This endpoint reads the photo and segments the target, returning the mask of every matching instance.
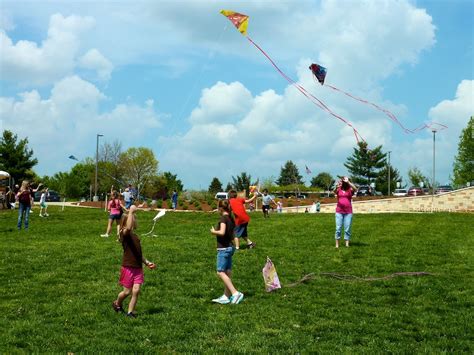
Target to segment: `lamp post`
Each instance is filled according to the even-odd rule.
[[[98,194],[97,196],[98,184],[98,155],[99,137],[100,137],[104,136],[101,134],[97,134],[96,137],[96,156],[95,175],[95,181],[94,192],[94,196],[93,200],[96,201],[100,200],[99,199]]]
[[[391,194],[391,182],[390,177],[391,179],[390,172],[391,174],[390,169],[391,171],[390,164],[390,157],[391,151],[388,151],[388,164],[387,168],[388,172],[388,196],[392,195]]]
[[[433,213],[434,203],[435,185],[435,144],[436,138],[435,140],[437,130],[433,128],[432,130],[433,134],[433,163],[432,182],[432,209],[431,207]]]

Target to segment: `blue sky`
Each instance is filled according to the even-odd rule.
[[[0,126],[28,139],[39,162],[35,170],[41,175],[70,170],[74,162],[66,158],[72,154],[80,158],[94,156],[96,133],[104,134],[103,142],[121,141],[124,148],[142,146],[151,148],[159,161],[159,170],[175,172],[188,189],[206,188],[215,175],[225,184],[241,172],[248,172],[256,179],[276,178],[287,159],[294,161],[303,173],[305,164],[316,174],[323,171],[338,175],[347,174],[343,164],[356,143],[351,129],[316,107],[285,81],[262,55],[218,12],[222,9],[230,9],[250,15],[248,35],[264,49],[286,73],[327,104],[333,111],[350,120],[371,147],[383,145],[384,150],[392,152],[392,164],[405,177],[409,168],[417,167],[430,178],[432,169],[432,132],[427,130],[414,134],[405,134],[382,113],[315,84],[307,68],[314,61],[329,69],[326,82],[389,109],[408,128],[435,121],[450,127],[437,133],[437,182],[448,182],[461,131],[474,111],[473,76],[474,4],[469,0],[400,1],[133,1],[44,1],[0,0],[0,53]]]

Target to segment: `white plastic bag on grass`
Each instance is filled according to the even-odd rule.
[[[274,265],[270,258],[267,257],[267,260],[262,272],[265,284],[266,291],[269,292],[282,288]]]

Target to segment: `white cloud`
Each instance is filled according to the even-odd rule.
[[[429,116],[432,122],[438,122],[449,127],[438,131],[435,138],[436,169],[435,174],[437,176],[436,180],[442,184],[449,183],[448,178],[452,172],[452,164],[458,148],[459,138],[461,131],[466,127],[470,117],[474,111],[474,80],[463,80],[458,86],[455,94],[455,98],[451,100],[446,99],[437,104],[429,110]],[[433,133],[429,130],[424,130],[415,136],[412,142],[403,143],[398,149],[398,157],[395,155],[395,161],[403,172],[407,172],[410,167],[418,167],[425,175],[431,179],[433,166],[432,160],[433,150]]]
[[[15,43],[10,39],[5,31],[0,30],[0,45],[2,49],[0,63],[2,70],[2,79],[27,87],[52,84],[67,75],[73,74],[81,47],[80,35],[95,26],[95,20],[88,16],[84,17],[73,15],[65,17],[60,14],[53,14],[50,19],[47,38],[39,45],[33,41],[21,40]],[[91,49],[78,62],[85,68],[97,70],[100,80],[107,80],[113,68],[112,64],[96,49]]]
[[[157,130],[160,126],[160,116],[155,110],[153,100],[148,100],[142,105],[121,103],[104,113],[100,112],[101,103],[108,98],[95,86],[77,76],[70,76],[61,80],[54,85],[48,98],[42,98],[36,90],[21,93],[18,98],[0,97],[0,119],[3,123],[3,128],[17,133],[22,137],[28,137],[29,143],[40,163],[39,173],[64,170],[65,160],[70,153],[82,158],[94,155],[95,134],[100,133],[105,135],[104,139],[109,141],[120,140],[126,148],[131,145],[136,146],[140,139],[149,139],[157,134]]]
[[[458,86],[454,100],[444,100],[436,105],[436,106],[430,109],[429,116],[433,121],[440,121],[445,122],[452,130],[457,130],[465,128],[467,122],[467,118],[474,114],[474,80],[463,80]]]
[[[217,82],[212,88],[203,90],[201,97],[199,101],[199,106],[191,112],[190,121],[195,124],[217,121],[222,123],[233,122],[242,117],[242,116],[250,107],[252,98],[249,90],[244,87],[241,83],[235,82],[228,85],[222,82]]]
[[[79,66],[83,68],[97,71],[98,78],[101,80],[106,81],[110,79],[113,68],[113,64],[106,58],[96,49],[91,49],[79,59]]]

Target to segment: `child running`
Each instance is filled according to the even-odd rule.
[[[262,201],[262,210],[264,217],[265,218],[269,218],[270,203],[272,203],[276,206],[278,207],[278,204],[273,200],[272,196],[268,195],[268,190],[266,189],[263,190]]]
[[[150,270],[156,267],[154,263],[144,258],[142,254],[141,244],[140,240],[134,232],[137,226],[135,213],[138,207],[131,205],[127,218],[123,218],[121,223],[119,237],[124,250],[123,255],[121,271],[119,283],[123,286],[123,290],[119,293],[117,298],[112,305],[113,309],[118,313],[125,313],[122,306],[124,301],[131,293],[132,294],[128,307],[127,317],[136,318],[134,311],[140,291],[141,285],[144,281],[144,277],[142,264],[145,264]]]
[[[101,237],[109,237],[111,230],[113,222],[115,219],[117,226],[117,235],[119,235],[120,226],[120,222],[122,218],[123,208],[124,208],[119,198],[117,197],[119,196],[117,191],[112,191],[111,195],[112,197],[109,203],[108,202],[109,217],[108,222],[107,229],[105,234],[101,234]]]
[[[238,198],[236,190],[230,190],[229,193],[229,202],[233,213],[235,217],[234,241],[236,250],[239,250],[240,246],[240,238],[243,238],[247,243],[248,248],[251,248],[255,247],[255,243],[248,239],[248,234],[247,229],[250,218],[245,209],[245,204],[253,202],[257,198],[258,194],[256,191],[250,199]]]
[[[46,198],[49,197],[49,190],[50,189],[46,188],[42,190],[42,193],[40,199],[40,209],[39,216],[42,217],[48,217],[49,215],[47,212],[47,207]]]
[[[231,279],[232,269],[232,257],[234,253],[234,247],[232,243],[234,227],[234,222],[230,214],[230,205],[228,200],[220,200],[218,205],[221,216],[216,230],[213,226],[210,230],[212,234],[216,236],[217,244],[217,274],[225,285],[224,294],[220,297],[211,301],[221,304],[237,304],[241,302],[244,297],[243,293],[237,291],[233,284]]]

